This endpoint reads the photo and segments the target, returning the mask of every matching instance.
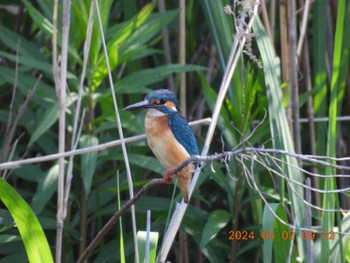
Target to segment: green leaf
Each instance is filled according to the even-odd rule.
[[[172,11],[168,11],[155,13],[148,17],[144,24],[142,25],[136,30],[132,34],[127,40],[120,45],[120,59],[119,63],[126,62],[130,60],[134,60],[137,55],[147,48],[146,43],[153,44],[148,42],[155,38],[156,34],[158,34],[160,30],[170,23],[174,19],[178,13],[177,9]]]
[[[50,129],[51,126],[57,121],[58,117],[58,102],[56,101],[49,105],[49,108],[46,108],[45,111],[44,115],[36,126],[34,132],[33,132],[28,145],[29,149],[35,141],[36,142],[40,136],[41,136]],[[71,93],[70,96],[66,96],[66,109],[73,103],[76,101],[77,97],[75,93]]]
[[[41,263],[47,263],[54,262],[52,256],[48,242],[40,224],[34,213],[28,205],[16,191],[16,190],[9,185],[4,179],[0,179],[0,198],[7,208],[11,214],[15,221],[26,249],[27,254],[29,262]]]
[[[235,183],[233,178],[229,176],[222,171],[222,164],[220,163],[214,163],[210,169],[213,169],[215,172],[215,174],[212,173],[212,171],[207,171],[209,170],[208,168],[202,172],[209,174],[211,174],[211,179],[218,184],[221,188],[223,190],[226,192],[227,199],[229,203],[229,207],[231,210],[234,206],[233,201],[234,203],[234,187]]]
[[[207,221],[204,227],[202,237],[200,243],[200,248],[202,249],[206,246],[209,241],[215,237],[222,228],[226,226],[231,217],[230,213],[224,210],[216,210],[212,212],[211,212]]]
[[[350,233],[350,213],[346,213],[341,221],[341,225],[335,227],[331,230],[323,230],[320,227],[321,234],[317,235],[318,238],[314,240],[313,248],[312,253],[313,251],[313,262],[321,262],[322,252],[322,242],[326,239],[331,241],[329,251],[330,251],[329,258],[331,258],[330,262],[341,263],[346,262],[350,263],[350,237],[347,235],[338,235],[334,233],[339,231],[345,233]],[[332,233],[331,231],[335,231]]]
[[[120,259],[121,263],[125,263],[126,262],[125,257],[125,246],[123,232],[123,228],[122,217],[119,218],[119,222],[120,240]],[[119,173],[118,172],[117,179],[117,190],[118,206],[118,210],[120,210],[121,206],[120,189],[120,185],[119,178],[120,180]]]
[[[134,165],[137,166],[145,168],[147,170],[153,171],[159,174],[160,174],[164,173],[165,169],[165,168],[162,167],[159,162],[155,157],[147,156],[146,156],[142,154],[134,154],[130,153],[129,155],[128,153],[129,158],[129,162]],[[124,159],[122,155],[121,154],[119,155],[114,157],[113,159],[115,159],[119,161],[123,161]]]
[[[39,122],[37,125],[35,130],[32,135],[28,144],[28,148],[30,148],[35,141],[48,130],[49,130],[51,126],[55,123],[58,117],[58,102],[54,102],[46,111],[43,117]]]
[[[104,56],[100,56],[98,60],[97,65],[92,75],[92,90],[95,91],[97,87],[99,87],[105,78],[108,74],[108,68],[106,62],[106,60]],[[119,46],[120,45],[116,44],[110,47],[107,52],[111,71],[117,66],[118,62],[118,52]]]
[[[274,216],[270,210],[271,209],[277,216],[285,222],[287,222],[287,217],[282,205],[277,203],[269,203],[270,208],[266,206],[264,207],[263,220],[262,236],[264,240],[263,253],[264,251],[264,263],[275,262],[285,262],[288,257],[289,252],[290,244],[295,238],[295,232],[282,223]],[[291,262],[296,262],[295,255],[292,255]],[[272,248],[274,252],[274,262],[272,259]]]
[[[21,240],[20,236],[16,235],[12,235],[4,234],[0,236],[0,245],[3,244],[1,245],[8,243],[16,241],[21,241]]]
[[[224,4],[222,0],[214,1],[208,0],[204,0],[206,1],[201,1],[206,19],[209,23],[209,27],[211,31],[216,45],[219,58],[222,68],[226,68],[226,63],[230,52],[233,41],[232,33],[233,31],[232,25],[230,28],[231,23],[228,22],[228,19],[232,19],[223,12]]]
[[[139,262],[143,263],[147,262],[154,263],[156,258],[156,253],[157,245],[159,237],[159,233],[157,232],[150,232],[149,235],[149,261],[146,261],[146,244],[147,232],[143,231],[138,231],[137,235],[137,239],[139,251],[139,256],[140,260]]]
[[[95,173],[97,159],[98,155],[98,151],[93,151],[95,152],[90,152],[82,155],[81,158],[81,172],[84,185],[85,189],[86,196],[88,196],[90,192],[94,173]],[[98,138],[94,136],[90,135],[82,135],[80,139],[80,143],[79,143],[81,148],[84,148],[93,146],[98,145]]]
[[[16,176],[28,181],[28,182],[32,181],[33,182],[37,182],[41,181],[45,174],[39,167],[38,165],[31,164],[27,164],[24,166],[22,166],[17,169],[13,170],[13,171]],[[13,159],[19,159],[19,157],[17,156]]]
[[[46,62],[43,60],[39,60],[38,57],[35,57],[29,56],[30,57],[24,56],[19,56],[18,60],[20,65],[30,66],[31,68],[35,68],[40,70],[50,75],[52,75],[52,68],[50,63]],[[16,57],[15,55],[12,55],[5,52],[0,51],[0,56],[8,59],[14,62],[15,62],[17,58]],[[39,58],[43,58],[41,57],[39,57]]]
[[[145,86],[162,81],[172,74],[185,72],[206,70],[205,68],[200,66],[194,65],[170,64],[154,68],[146,69],[137,71],[126,76],[122,80],[118,81],[114,84],[115,88],[119,94],[125,93],[129,94],[134,93],[145,93],[151,91]],[[110,90],[103,93],[100,97],[100,101],[103,99],[110,98],[111,94]]]
[[[225,108],[221,108],[219,117],[218,122],[218,126],[221,131],[222,132],[225,139],[229,146],[229,147],[233,147],[237,145],[237,141],[234,135],[236,132],[233,127],[231,121],[231,120]],[[212,112],[214,109],[215,104],[217,97],[217,95],[212,87],[210,86],[203,73],[199,72],[198,75],[200,79],[202,88],[202,91],[207,102],[207,104],[211,110]]]
[[[11,31],[7,28],[1,25],[0,26],[0,41],[7,47],[11,50],[15,52],[16,52],[17,48],[18,41],[20,41],[20,54],[29,57],[42,58],[43,56],[39,51],[37,47],[32,43],[28,41],[22,36],[15,33]]]
[[[0,66],[0,80],[12,84],[17,83],[18,90],[26,97],[31,88],[36,84],[37,78],[25,73],[19,74],[19,76],[16,80],[15,71],[7,67]],[[31,102],[35,102],[43,108],[47,109],[56,99],[56,95],[54,90],[52,86],[48,85],[43,82],[40,82],[36,90],[31,99]],[[28,123],[28,120],[25,121]],[[1,31],[0,34],[1,36]]]
[[[337,157],[338,128],[339,124],[336,119],[339,114],[343,100],[346,80],[347,78],[347,68],[349,61],[349,55],[350,43],[349,36],[345,37],[345,35],[348,35],[344,29],[345,25],[350,22],[345,20],[348,15],[350,15],[350,4],[343,0],[338,1],[337,17],[334,47],[331,85],[330,92],[330,102],[328,115],[329,121],[327,140],[327,147],[326,156],[331,157]],[[321,262],[325,263],[331,261],[330,252],[330,248],[333,244],[333,240],[325,239],[321,240]],[[334,226],[335,212],[322,211],[322,230],[328,230],[333,229]],[[339,203],[337,195],[333,193],[334,194],[327,194],[323,196],[322,208],[332,210],[337,208],[335,205]],[[324,190],[332,191],[337,189],[336,181],[333,176],[329,176],[325,181]],[[327,167],[325,174],[333,175],[337,173],[335,168]],[[340,238],[340,255],[344,254],[342,250],[343,247]],[[336,164],[335,160],[330,162]],[[344,258],[340,261],[344,262]]]
[[[219,0],[215,1],[207,0],[203,0],[205,1],[200,1],[212,36],[215,42],[216,50],[220,62],[221,70],[223,71],[225,70],[227,61],[232,48],[234,27],[233,20],[232,16],[225,14],[223,9],[225,5],[229,1]],[[227,95],[233,105],[237,108],[237,112],[242,112],[242,87],[241,78],[242,76],[241,67],[236,67],[231,81],[231,86]]]
[[[55,164],[55,165],[51,167],[47,173],[47,175],[39,180],[39,183],[36,191],[32,200],[32,207],[36,214],[40,214],[43,209],[49,201],[54,193],[55,193],[57,188],[58,168],[58,164]]]
[[[119,46],[130,37],[133,32],[142,25],[149,16],[154,8],[156,3],[149,3],[136,15],[117,32],[115,37],[110,41],[108,42],[107,46],[107,50],[110,66],[112,72],[118,64],[118,54]],[[92,74],[91,80],[92,82],[91,87],[93,91],[98,87],[99,87],[102,82],[108,74],[108,70],[104,53],[103,51],[99,56],[97,64]]]
[[[119,45],[123,43],[125,41],[140,27],[144,24],[146,20],[151,14],[156,5],[155,3],[149,3],[143,7],[141,11],[137,14],[129,21],[117,32],[115,36],[111,42],[112,44],[110,45]]]
[[[323,117],[327,115],[327,110],[329,101],[328,97],[327,76],[327,69],[326,60],[324,56],[324,52],[327,48],[327,44],[329,40],[327,30],[327,19],[324,19],[327,11],[327,0],[320,0],[315,2],[313,6],[314,12],[313,11],[314,19],[312,35],[314,35],[313,39],[312,47],[309,48],[312,53],[311,62],[313,66],[312,68],[314,72],[313,89],[317,91],[313,99],[313,108],[315,113],[315,117]],[[317,139],[315,147],[316,147],[317,154],[321,156],[326,155],[326,145],[325,141],[327,140],[326,130],[323,123],[315,123],[316,129],[316,137]]]
[[[25,0],[23,1],[25,5],[27,10],[28,10],[29,14],[34,21],[37,26],[49,36],[51,36],[53,32],[53,27],[52,23],[39,12],[35,9],[35,8],[29,1]]]
[[[201,71],[206,69],[200,66],[194,65],[170,64],[169,65],[165,65],[154,68],[140,70],[130,74],[121,80],[116,83],[116,87],[118,91],[122,93],[140,89],[141,87],[161,81],[168,77],[170,75],[176,73],[180,73],[192,71]]]

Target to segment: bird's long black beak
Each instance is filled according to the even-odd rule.
[[[144,101],[139,102],[128,106],[123,109],[124,110],[129,111],[143,109],[148,108],[152,108],[154,105],[149,102],[148,100],[144,100]]]

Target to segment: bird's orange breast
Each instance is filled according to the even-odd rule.
[[[178,166],[183,162],[190,157],[189,153],[186,150],[176,139],[168,123],[168,115],[157,116],[153,115],[148,112],[145,118],[145,129],[147,136],[148,143],[151,149],[157,158],[163,166],[167,168],[172,167]]]

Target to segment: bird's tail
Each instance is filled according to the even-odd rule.
[[[187,203],[189,199],[189,191],[191,179],[193,172],[194,171],[193,166],[189,165],[189,166],[185,168],[176,176],[178,180],[179,184],[183,197],[185,203]]]

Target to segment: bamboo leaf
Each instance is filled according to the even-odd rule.
[[[122,62],[133,60],[143,51],[147,48],[146,43],[150,41],[151,39],[155,38],[159,31],[166,26],[175,18],[179,11],[175,10],[176,11],[169,11],[158,13],[153,14],[147,18],[144,24],[142,25],[131,34],[129,38],[124,41],[120,46],[119,55],[120,53],[119,63],[124,63]]]
[[[84,184],[85,192],[86,196],[88,196],[90,192],[91,187],[93,178],[95,172],[98,154],[98,152],[94,151],[96,152],[90,152],[82,155],[81,158],[81,171],[82,179]],[[79,143],[81,148],[89,147],[93,146],[98,145],[98,138],[94,136],[88,135],[81,135]]]
[[[209,0],[201,1],[201,2],[206,19],[213,38],[214,38],[215,44],[219,59],[222,71],[226,68],[226,62],[229,56],[234,38],[233,33],[234,33],[233,16],[225,14],[224,9],[226,3],[227,5],[227,1],[221,0],[213,1]],[[242,111],[242,85],[241,81],[242,75],[241,67],[236,67],[231,81],[231,86],[228,92],[228,97],[231,102],[235,107],[240,115]],[[244,68],[242,61],[238,63]],[[240,123],[241,118],[239,117],[237,119]]]
[[[142,167],[146,169],[147,170],[153,171],[159,174],[160,174],[164,173],[165,169],[160,165],[158,160],[154,157],[146,156],[142,154],[129,154],[130,162],[132,164],[136,166]],[[121,154],[113,158],[120,161],[122,161],[124,160]]]
[[[15,33],[11,31],[7,28],[1,25],[0,26],[0,41],[7,47],[12,51],[16,51],[17,47],[18,41],[20,41],[20,54],[29,57],[33,57],[37,59],[43,57],[43,56],[39,51],[37,47],[32,43],[28,41],[22,36]]]
[[[28,144],[28,148],[30,148],[37,139],[50,129],[53,124],[57,121],[58,115],[58,102],[56,101],[48,108],[43,117],[38,123],[32,135]]]
[[[23,1],[30,15],[37,26],[49,36],[51,36],[53,31],[53,26],[51,22],[46,18],[38,11],[35,8],[29,1],[25,0]]]
[[[50,168],[45,177],[40,179],[38,182],[38,186],[36,191],[32,200],[32,207],[36,214],[40,214],[43,209],[49,201],[54,193],[56,192],[57,186],[58,168],[58,164],[56,164]]]
[[[263,230],[262,234],[261,234],[264,240],[263,251],[264,260],[263,261],[264,263],[268,263],[272,262],[273,256],[273,248],[274,238],[270,238],[270,236],[273,237],[274,225],[274,221],[275,219],[273,215],[270,211],[270,210],[266,208],[266,206],[265,205],[263,216]],[[279,204],[275,204],[271,203],[272,204],[269,204],[272,210],[275,211]],[[265,233],[267,233],[265,239]]]
[[[204,227],[202,237],[200,243],[200,248],[203,249],[208,243],[211,240],[217,235],[220,230],[226,226],[231,217],[231,214],[225,210],[216,210],[212,212],[211,212],[207,221]]]
[[[149,3],[120,30],[116,33],[116,37],[109,41],[107,45],[108,55],[111,70],[114,70],[118,63],[118,54],[119,46],[130,37],[133,32],[142,25],[149,16],[154,8],[156,3]],[[93,71],[91,79],[92,83],[91,87],[93,91],[100,85],[108,73],[106,62],[106,60],[104,56],[104,52],[102,52],[99,57],[96,67]]]
[[[282,205],[277,203],[269,203],[270,208],[266,206],[264,207],[262,232],[263,230],[262,236],[264,240],[263,253],[264,251],[264,263],[275,262],[285,262],[288,257],[289,252],[290,244],[294,240],[295,236],[295,232],[280,222],[272,213],[270,209],[275,213],[276,213],[279,218],[286,222],[287,222],[287,217]],[[291,256],[291,262],[296,262],[295,255]],[[273,258],[273,253],[274,255],[274,261]],[[274,251],[274,253],[271,252]]]
[[[100,85],[107,75],[108,73],[108,68],[106,62],[106,60],[104,56],[100,56],[95,69],[93,72],[92,77],[92,89],[94,92],[99,85],[100,87]],[[117,66],[118,62],[118,52],[119,46],[120,45],[116,44],[111,46],[108,50],[108,57],[110,65],[110,69],[112,70]]]
[[[58,117],[58,103],[59,102],[55,101],[47,107],[43,116],[38,122],[31,136],[30,140],[28,144],[28,148],[30,148],[33,144],[33,143],[37,141],[39,137],[40,137],[51,128],[52,125],[57,121]],[[76,94],[75,93],[71,93],[67,98],[66,104],[66,108],[68,108],[77,98]]]
[[[146,93],[150,91],[150,89],[145,87],[148,85],[159,82],[165,79],[170,75],[176,73],[188,72],[205,70],[205,68],[200,66],[194,65],[171,64],[165,65],[154,68],[145,69],[137,71],[128,75],[119,81],[115,83],[116,90],[121,94],[131,94],[135,93],[138,94],[142,93]],[[100,97],[100,99],[108,99],[111,95],[111,91],[105,91]]]
[[[29,262],[41,263],[48,263],[53,262],[51,251],[45,235],[39,222],[35,215],[31,209],[28,205],[16,191],[16,190],[9,185],[4,179],[0,179],[0,198],[7,208],[11,214],[15,221],[19,231],[26,250]]]
[[[206,0],[202,2],[203,9],[211,31],[215,41],[219,56],[219,58],[222,68],[226,68],[226,62],[229,56],[229,54],[233,41],[232,33],[233,31],[232,25],[230,28],[230,24],[227,20],[232,18],[224,13],[224,4],[222,0],[214,1]]]
[[[121,80],[116,83],[116,86],[119,92],[125,92],[136,91],[141,88],[147,85],[158,82],[163,80],[170,75],[176,73],[205,70],[205,68],[200,66],[192,65],[172,64],[160,66],[156,68],[152,68],[140,70],[130,74]]]
[[[39,60],[38,57],[34,57],[20,56],[18,60],[19,60],[20,65],[30,66],[31,68],[35,67],[35,68],[40,70],[50,75],[52,74],[51,64],[48,63],[42,60]],[[1,56],[10,60],[14,62],[16,61],[16,57],[15,55],[11,55],[7,53],[0,51],[0,56]]]
[[[326,60],[325,53],[327,40],[328,42],[327,36],[327,19],[324,19],[327,11],[327,0],[319,0],[313,5],[315,20],[313,24],[313,31],[314,39],[311,50],[313,54],[312,59],[313,57],[314,82],[313,86],[317,91],[313,99],[313,105],[315,116],[320,117],[326,116],[327,112],[328,105],[327,92],[327,83]],[[323,124],[316,124],[316,133],[317,137],[316,146],[316,150],[318,155],[326,155],[326,131]]]

